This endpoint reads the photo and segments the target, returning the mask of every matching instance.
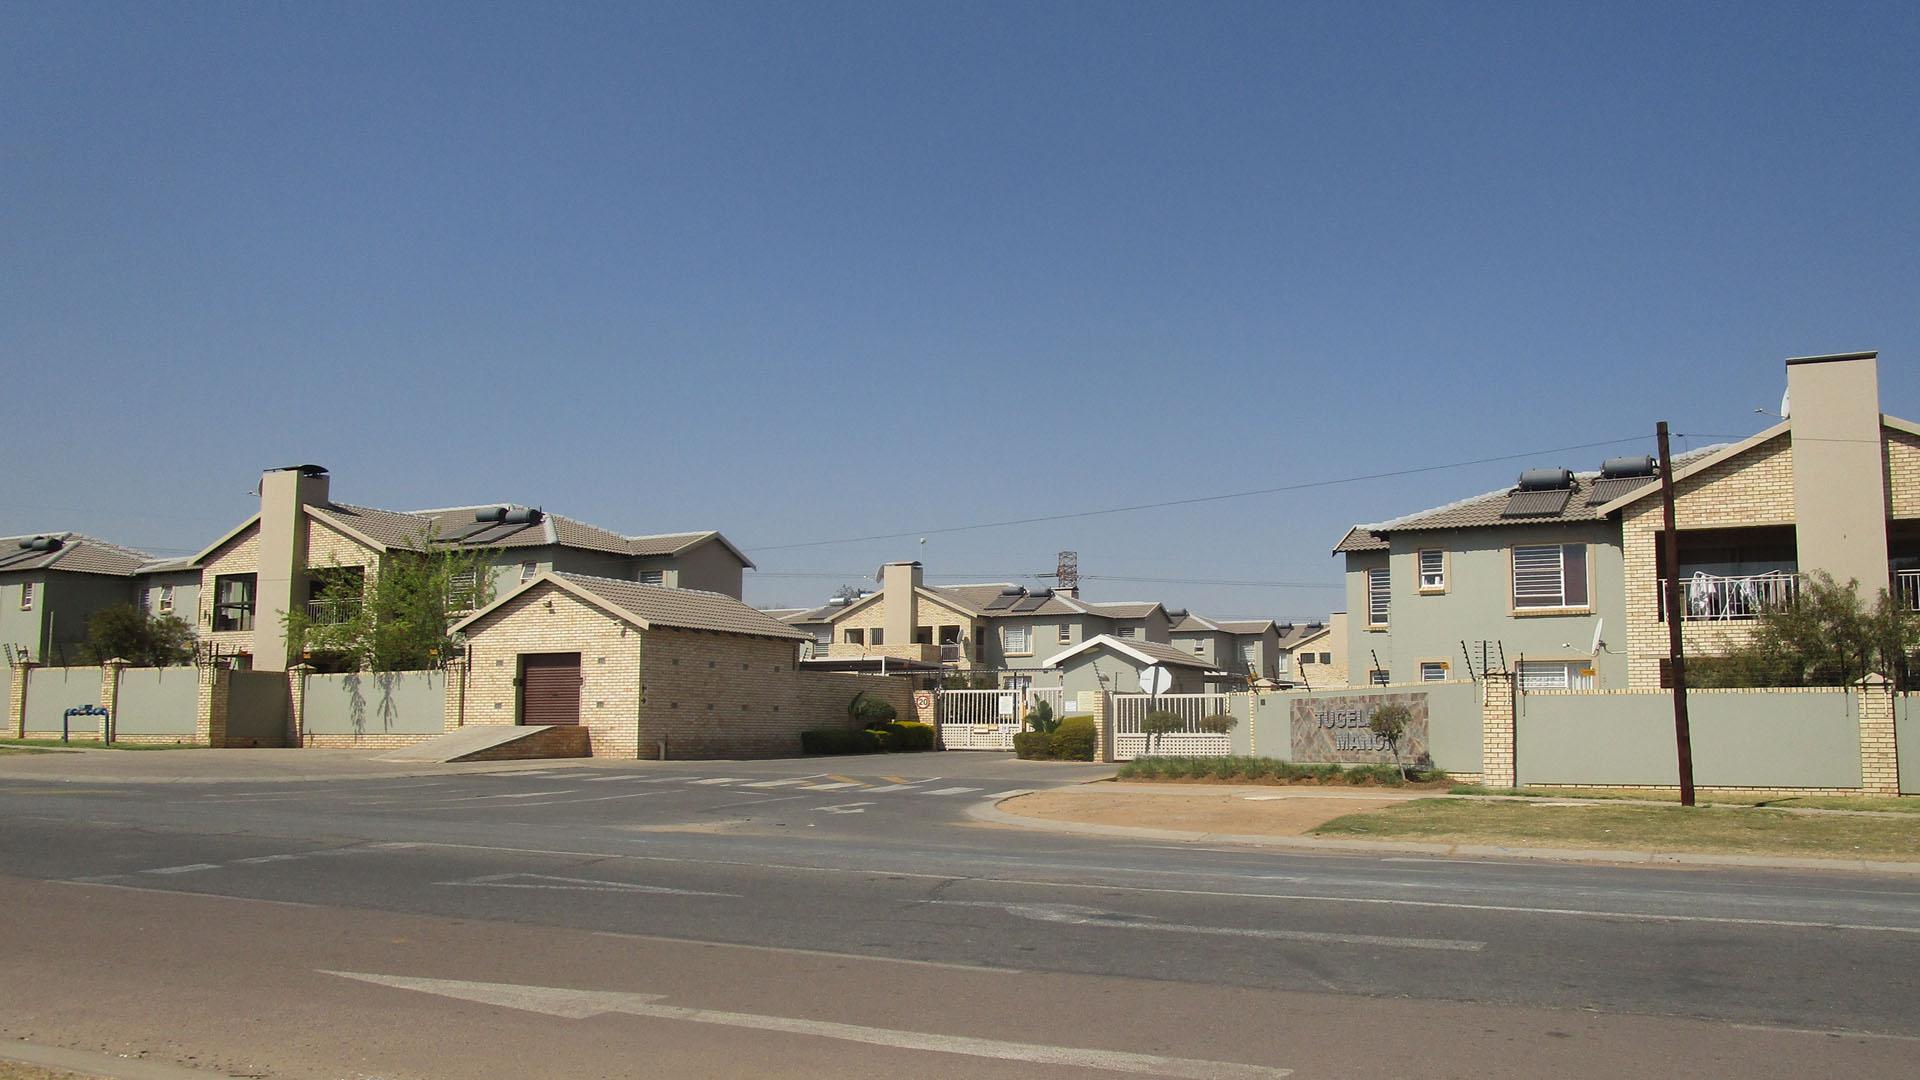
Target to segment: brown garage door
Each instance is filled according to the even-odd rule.
[[[521,723],[527,725],[578,725],[580,718],[581,657],[579,653],[551,654],[527,654],[522,656],[521,703]]]

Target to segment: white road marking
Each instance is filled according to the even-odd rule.
[[[752,788],[775,788],[804,783],[805,779],[779,779],[781,780],[762,781],[744,784],[743,787]]]
[[[689,782],[694,785],[718,785],[734,783],[749,779],[750,778],[730,777],[716,777],[714,778],[694,779]]]
[[[1011,790],[996,792],[982,797],[986,799],[998,799],[1032,793],[1032,789],[1009,789]]]
[[[814,812],[821,812],[839,814],[856,814],[865,812],[863,808],[874,804],[870,802],[862,802],[849,804],[840,804],[833,806],[816,808]]]
[[[1291,1075],[1291,1070],[1237,1063],[1178,1058],[1128,1052],[1012,1042],[981,1038],[907,1031],[806,1019],[662,1005],[663,995],[420,978],[325,970],[324,974],[385,986],[576,1020],[611,1013],[824,1038],[869,1045],[1043,1065],[1056,1065],[1130,1074],[1201,1080],[1274,1080]]]
[[[862,786],[856,782],[830,782],[821,784],[806,785],[802,790],[819,791],[836,790]]]
[[[980,787],[952,787],[922,792],[924,794],[938,796],[961,794],[982,791]]]
[[[587,778],[587,782],[597,782],[626,781],[635,778],[626,774],[615,774],[605,776],[593,777]]]
[[[1486,942],[1260,928],[1215,927],[1167,923],[1150,916],[1133,916],[1070,904],[1026,904],[983,901],[936,901],[927,902],[940,905],[994,908],[1034,921],[1094,926],[1130,930],[1145,930],[1331,944],[1350,944],[1478,953],[1485,948]]]
[[[480,876],[464,880],[435,882],[441,886],[478,887],[624,893],[738,898],[738,894],[684,889],[597,879],[589,879],[531,873],[504,873]]]
[[[627,799],[652,795],[661,793],[658,789],[646,791],[572,799],[553,799],[536,802],[521,802],[509,804],[489,804],[514,809],[552,805],[575,805],[594,802]],[[460,805],[417,806],[418,812],[453,811],[487,808],[477,808]]]
[[[456,797],[451,799],[433,800],[435,802],[455,802],[508,799],[521,799],[545,796],[573,794],[580,789],[560,789],[543,791],[504,793],[489,795]]]
[[[911,783],[889,784],[867,789],[867,793],[890,792],[915,789],[929,781],[919,781]]]
[[[1554,916],[1609,919],[1653,923],[1673,922],[1762,926],[1790,929],[1822,929],[1920,936],[1920,926],[1879,925],[1621,911],[1516,906],[1327,894],[1295,894],[1173,888],[1099,883],[1067,882],[1017,878],[977,877],[966,879],[973,883],[1103,892],[1129,892],[1238,899],[1490,911]],[[820,866],[591,851],[531,848],[421,841],[418,846],[542,855],[727,866],[838,875],[880,875],[917,880],[952,881],[955,875],[877,868]],[[1085,868],[1128,873],[1144,872],[1130,868],[1097,867]]]
[[[159,875],[170,875],[210,870],[219,868],[218,864],[198,863],[143,870],[143,873]]]

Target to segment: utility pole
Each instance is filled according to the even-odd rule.
[[[1681,603],[1674,482],[1667,421],[1659,421],[1657,427],[1664,522],[1663,548],[1666,573],[1662,584],[1669,643],[1669,665],[1673,697],[1681,804],[1690,807],[1696,803],[1682,635],[1682,623],[1685,613]]]

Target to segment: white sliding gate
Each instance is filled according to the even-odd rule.
[[[1019,691],[1010,690],[942,690],[938,692],[937,703],[941,742],[945,749],[1011,750],[1013,735],[1021,729],[1018,713]]]
[[[1232,714],[1231,694],[1114,694],[1114,759],[1122,761],[1148,755],[1193,757],[1204,756],[1229,756],[1231,752],[1231,735],[1205,732],[1200,729],[1199,720],[1219,714]],[[1164,734],[1159,738],[1157,747],[1150,747],[1150,738],[1141,728],[1147,714],[1156,710],[1171,711],[1186,721],[1184,730]]]

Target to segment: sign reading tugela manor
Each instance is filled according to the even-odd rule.
[[[1415,763],[1429,758],[1428,695],[1424,692],[1355,695],[1341,698],[1297,699],[1291,703],[1291,761],[1306,763],[1392,764],[1395,760],[1392,746],[1368,727],[1374,710],[1391,702],[1406,706],[1412,715],[1398,746],[1400,762]]]

